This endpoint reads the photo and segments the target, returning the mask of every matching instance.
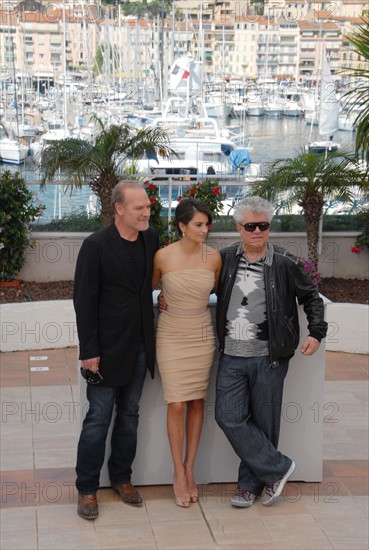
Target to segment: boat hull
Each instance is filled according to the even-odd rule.
[[[28,154],[29,147],[14,140],[3,139],[5,140],[0,140],[0,161],[4,163],[15,164],[22,164],[25,160]]]
[[[335,152],[340,148],[340,144],[335,142],[329,141],[316,141],[318,142],[313,142],[307,145],[307,150],[310,152],[317,154],[323,154],[327,152]]]

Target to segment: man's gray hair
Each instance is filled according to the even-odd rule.
[[[113,189],[111,197],[111,204],[114,208],[115,203],[121,203],[123,206],[125,199],[125,189],[144,189],[144,185],[140,182],[132,180],[122,180],[117,183]]]
[[[274,209],[273,205],[267,200],[261,197],[257,196],[249,196],[244,199],[237,203],[237,204],[234,208],[233,217],[237,224],[241,224],[243,220],[246,213],[250,212],[254,214],[265,214],[270,223],[273,217]]]

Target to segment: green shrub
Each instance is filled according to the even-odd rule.
[[[79,211],[73,211],[69,214],[65,214],[61,219],[54,219],[47,223],[32,224],[31,227],[32,231],[37,232],[91,232],[95,231],[101,227],[99,214],[95,214],[89,216],[85,210],[81,208]]]
[[[1,174],[0,181],[0,202],[1,206],[0,215],[0,281],[11,281],[18,275],[24,264],[26,257],[26,249],[34,245],[30,235],[29,227],[29,223],[41,215],[45,207],[40,203],[38,199],[28,188],[24,180],[17,171],[13,173],[7,170]]]

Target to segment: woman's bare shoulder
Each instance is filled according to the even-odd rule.
[[[221,256],[218,250],[215,248],[211,246],[207,245],[204,244],[204,248],[203,253],[208,260],[212,262],[216,265],[220,263],[221,263]]]
[[[155,255],[155,261],[156,263],[160,262],[161,263],[166,262],[169,258],[173,258],[174,257],[172,256],[176,254],[177,247],[177,243],[173,243],[169,245],[158,250]]]

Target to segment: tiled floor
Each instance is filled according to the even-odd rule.
[[[286,486],[283,497],[272,507],[265,508],[258,502],[248,510],[231,508],[230,501],[234,484],[223,484],[200,486],[200,501],[186,510],[175,507],[170,486],[141,487],[145,502],[142,508],[132,508],[121,503],[109,488],[101,490],[99,496],[100,514],[97,520],[88,523],[76,515],[76,494],[74,486],[74,467],[77,430],[74,408],[76,397],[76,348],[3,354],[1,358],[1,386],[2,408],[1,441],[1,550],[156,549],[330,549],[355,550],[368,549],[368,356],[327,352],[325,392],[325,417],[324,478],[321,483],[291,483]]]

